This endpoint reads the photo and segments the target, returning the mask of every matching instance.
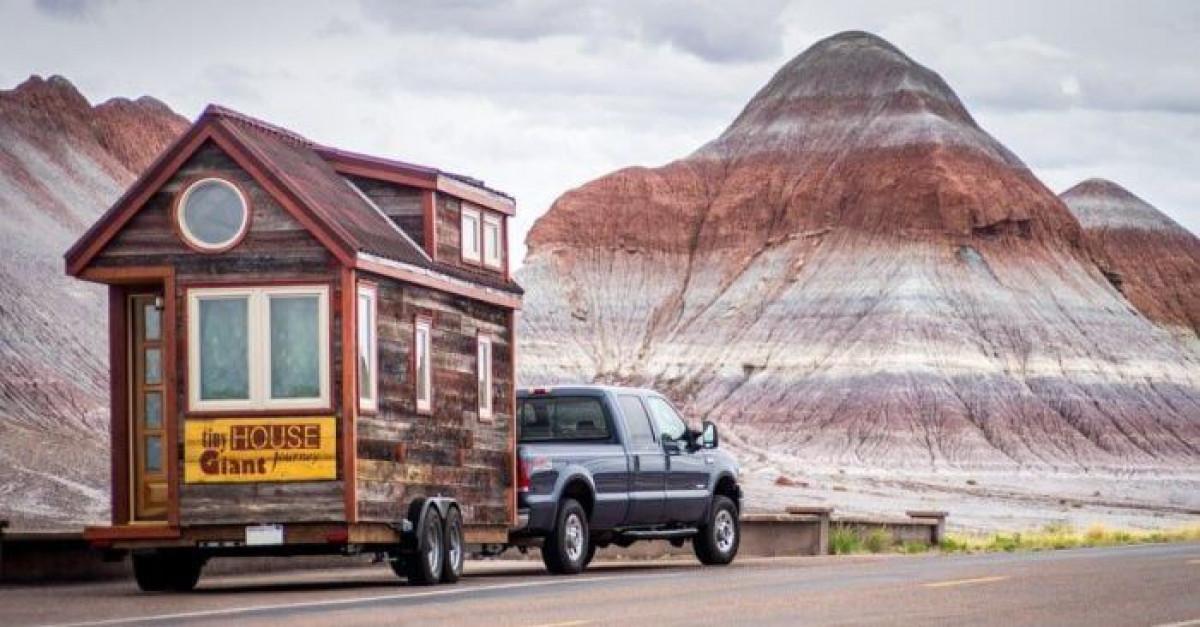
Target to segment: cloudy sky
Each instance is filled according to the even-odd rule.
[[[590,4],[570,0],[298,2],[294,1],[0,0],[0,87],[12,87],[31,74],[63,74],[93,100],[150,94],[193,119],[207,102],[218,102],[288,127],[320,142],[427,164],[476,176],[518,197],[521,233],[564,191],[624,165],[658,165],[687,154],[721,131],[779,66],[819,39],[848,28],[875,31],[944,76],[987,130],[1016,152],[1056,192],[1092,175],[1114,179],[1200,233],[1200,1],[890,1],[842,0],[838,2],[623,0]]]

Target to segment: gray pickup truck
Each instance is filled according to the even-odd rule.
[[[541,544],[544,563],[552,573],[571,574],[583,571],[599,546],[627,546],[639,540],[666,539],[678,546],[691,539],[695,554],[703,564],[722,565],[734,560],[740,540],[739,515],[741,500],[738,465],[731,455],[718,449],[718,434],[714,424],[705,422],[701,431],[691,430],[666,398],[650,390],[600,386],[574,386],[519,390],[517,395],[518,435],[518,496],[519,526],[511,536],[516,545]]]

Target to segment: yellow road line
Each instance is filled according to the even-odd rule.
[[[1165,623],[1154,626],[1156,627],[1194,627],[1200,625],[1200,619],[1195,619],[1172,623]]]
[[[1009,576],[990,576],[986,577],[963,579],[936,582],[921,584],[925,587],[934,588],[941,588],[992,582],[1009,579]]]
[[[536,627],[574,627],[595,622],[590,620],[574,620],[570,621],[544,624],[535,626]]]

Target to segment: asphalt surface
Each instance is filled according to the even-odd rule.
[[[580,577],[546,576],[537,562],[468,562],[468,576],[456,585],[423,588],[404,585],[386,566],[318,571],[205,577],[194,593],[139,593],[131,582],[0,588],[0,625],[55,624],[116,624],[383,625],[510,625],[572,627],[587,625],[867,625],[871,624],[1092,625],[1200,625],[1200,544],[1177,544],[1016,554],[833,557],[742,559],[727,568],[705,568],[689,561],[598,563]]]

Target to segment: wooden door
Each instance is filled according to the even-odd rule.
[[[166,471],[168,442],[166,436],[165,360],[169,329],[165,328],[161,293],[141,293],[130,296],[130,401],[131,467],[133,521],[164,521],[167,513],[167,478]]]

